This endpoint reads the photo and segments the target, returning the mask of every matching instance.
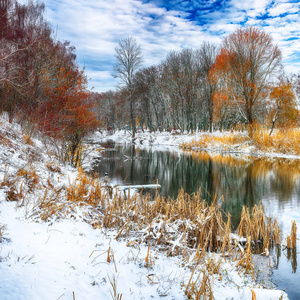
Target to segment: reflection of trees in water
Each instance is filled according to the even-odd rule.
[[[127,184],[146,184],[158,181],[162,186],[161,192],[164,197],[176,198],[181,186],[187,194],[196,192],[201,188],[202,197],[209,202],[216,196],[219,200],[223,195],[223,209],[231,213],[234,226],[239,222],[239,218],[243,204],[252,207],[266,197],[273,198],[280,203],[288,201],[299,189],[300,162],[296,161],[292,162],[284,159],[271,160],[258,158],[254,159],[244,158],[237,158],[227,155],[214,155],[203,152],[181,155],[175,152],[163,151],[147,151],[130,145],[126,146],[117,146],[114,151],[109,151],[104,153],[106,157],[116,159],[103,160],[94,170],[99,172],[102,177],[105,173]]]
[[[201,162],[205,161],[209,163],[213,162],[213,172],[215,188],[218,195],[223,194],[225,203],[224,204],[230,211],[236,206],[240,207],[244,205],[251,207],[260,201],[264,195],[276,196],[275,198],[282,202],[286,202],[299,188],[300,163],[297,161],[292,162],[288,160],[280,159],[245,159],[235,159],[231,156],[223,155],[210,155],[206,153],[194,153],[193,157]]]
[[[266,204],[266,215],[271,214],[274,209],[281,212],[285,204],[293,201],[292,206],[296,209],[300,207],[300,187],[299,183],[300,167],[300,162],[281,159],[241,158],[236,158],[226,155],[212,155],[205,152],[182,154],[176,152],[144,150],[138,147],[126,146],[118,146],[113,150],[109,144],[109,150],[102,153],[107,159],[103,159],[94,169],[103,177],[105,172],[113,179],[126,184],[149,184],[157,181],[162,185],[161,194],[166,197],[176,198],[181,187],[190,194],[201,190],[202,198],[209,202],[216,196],[218,200],[223,198],[223,208],[225,212],[230,212],[233,227],[236,228],[240,220],[242,206],[246,205],[250,208],[262,201]],[[276,247],[277,269],[283,253],[291,264],[293,274],[297,269],[297,251],[287,250],[281,251]]]

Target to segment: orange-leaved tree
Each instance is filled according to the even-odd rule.
[[[218,125],[219,130],[222,131],[223,128],[227,125],[226,123],[227,119],[229,119],[231,115],[230,108],[230,102],[228,97],[228,93],[219,91],[215,91],[213,95],[213,105],[214,109],[213,114],[213,122]]]
[[[89,101],[89,93],[86,88],[87,84],[86,78],[83,73],[83,71],[75,70],[67,70],[62,67],[55,76],[49,76],[44,69],[44,88],[45,100],[40,107],[38,111],[39,113],[38,124],[40,129],[49,136],[59,140],[66,144],[67,144],[67,155],[64,155],[63,159],[65,160],[69,159],[72,163],[74,160],[74,156],[83,139],[88,133],[97,128],[98,122],[93,111],[93,105]]]
[[[271,122],[271,126],[270,135],[271,135],[275,127],[275,123],[282,127],[289,127],[296,122],[299,117],[299,111],[297,108],[296,98],[291,84],[287,82],[282,82],[277,86],[273,87],[270,94],[269,117]]]
[[[250,27],[242,29],[238,29],[223,40],[222,47],[214,65],[212,71],[219,80],[221,86],[224,84],[229,93],[228,97],[231,101],[231,106],[235,108],[237,113],[241,115],[249,127],[249,135],[252,136],[252,128],[259,110],[258,108],[262,106],[268,94],[267,90],[271,79],[280,65],[281,59],[281,53],[277,46],[272,43],[271,36],[258,28]]]

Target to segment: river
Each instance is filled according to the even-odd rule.
[[[130,144],[116,144],[109,141],[100,146],[104,147],[101,154],[102,158],[92,169],[102,177],[107,173],[113,184],[124,185],[135,185],[159,183],[161,185],[160,194],[166,197],[175,198],[182,187],[185,192],[190,194],[201,190],[202,198],[210,202],[215,196],[224,209],[232,215],[233,228],[238,225],[243,204],[251,207],[260,203],[264,206],[265,214],[278,220],[282,233],[282,244],[289,233],[291,226],[291,220],[296,220],[299,237],[300,223],[300,160],[256,158],[255,157],[223,155],[204,152],[183,152],[176,149],[172,150],[136,147]],[[276,263],[273,273],[273,281],[277,284],[279,289],[285,289],[291,300],[300,299],[300,275],[296,265],[300,255],[295,251],[288,251],[282,247],[273,250]],[[300,244],[298,239],[296,248],[299,252]]]

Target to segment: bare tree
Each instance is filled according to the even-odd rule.
[[[216,85],[210,76],[210,72],[211,68],[215,62],[216,57],[217,53],[217,45],[206,42],[203,42],[200,48],[196,51],[197,59],[197,72],[200,76],[200,97],[204,104],[204,108],[208,115],[208,122],[210,133],[213,129],[213,122],[214,106],[213,99],[214,93],[216,89]]]
[[[252,135],[252,129],[258,109],[267,97],[267,89],[272,78],[279,69],[281,60],[281,53],[277,46],[272,43],[271,36],[258,28],[250,27],[249,28],[239,29],[234,32],[225,38],[219,55],[218,55],[214,69],[219,77],[223,77],[227,83],[229,90],[229,95],[232,100],[232,103],[236,105],[249,127],[249,134]]]
[[[116,63],[114,69],[116,72],[115,77],[120,79],[123,84],[127,87],[128,91],[128,98],[130,110],[130,116],[133,135],[134,139],[136,130],[135,117],[135,109],[134,102],[135,102],[133,90],[133,78],[136,71],[141,67],[143,60],[142,51],[140,46],[137,42],[133,37],[128,37],[120,40],[118,45],[115,49],[116,55],[115,53]]]

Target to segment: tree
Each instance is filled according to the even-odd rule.
[[[133,78],[136,71],[141,67],[143,60],[141,47],[133,37],[128,37],[120,40],[118,45],[115,49],[116,55],[115,53],[116,63],[114,69],[116,72],[115,77],[119,78],[123,84],[127,87],[128,91],[128,98],[130,109],[130,113],[131,125],[133,134],[133,138],[135,137],[136,127],[135,118],[135,114],[133,86]]]
[[[138,112],[140,121],[140,125],[144,125],[152,131],[160,130],[169,129],[170,125],[170,115],[167,108],[166,100],[165,94],[163,90],[163,77],[161,74],[161,65],[159,66],[153,66],[142,69],[135,73],[134,80],[134,88],[136,96],[138,100]]]
[[[299,111],[297,108],[296,98],[291,84],[288,82],[282,82],[277,86],[273,87],[270,94],[270,98],[271,102],[269,116],[270,117],[272,126],[269,135],[271,135],[275,127],[275,123],[278,123],[280,127],[292,125],[298,119],[299,115]]]
[[[0,88],[1,98],[0,109],[8,112],[11,120],[14,113],[21,110],[33,98],[28,95],[30,88],[34,84],[36,72],[34,64],[37,60],[34,55],[35,50],[39,47],[40,41],[50,36],[51,31],[48,25],[43,18],[44,4],[29,2],[25,5],[20,4],[16,1],[12,0],[0,0]]]
[[[228,95],[232,103],[242,115],[249,127],[249,134],[251,137],[256,114],[260,105],[266,98],[268,94],[267,90],[272,77],[280,66],[281,58],[281,53],[277,46],[272,43],[271,36],[258,28],[250,27],[242,29],[238,29],[223,40],[222,47],[220,53],[217,57],[216,62],[214,66],[214,70],[225,83],[230,94]]]
[[[61,151],[65,157],[60,158],[64,161],[68,160],[73,164],[75,154],[81,143],[84,136],[98,127],[98,122],[93,111],[93,106],[89,101],[89,94],[86,89],[87,83],[86,78],[83,73],[77,70],[73,71],[61,69],[54,78],[48,76],[45,71],[44,84],[44,92],[47,100],[40,106],[36,116],[39,128],[43,132],[47,135],[61,141],[66,151]]]
[[[164,86],[165,92],[170,100],[169,108],[171,116],[172,116],[173,128],[178,128],[182,131],[186,130],[192,131],[196,129],[196,109],[198,97],[198,91],[199,73],[196,72],[196,59],[195,52],[191,49],[184,49],[181,51],[172,51],[168,53],[167,57],[163,63],[164,69]]]
[[[201,85],[201,97],[205,105],[205,109],[208,113],[208,117],[209,129],[211,133],[213,129],[214,102],[213,100],[216,89],[216,84],[210,74],[212,66],[214,65],[217,53],[217,46],[210,43],[204,42],[201,46],[199,50],[197,51],[198,71],[200,75]]]

